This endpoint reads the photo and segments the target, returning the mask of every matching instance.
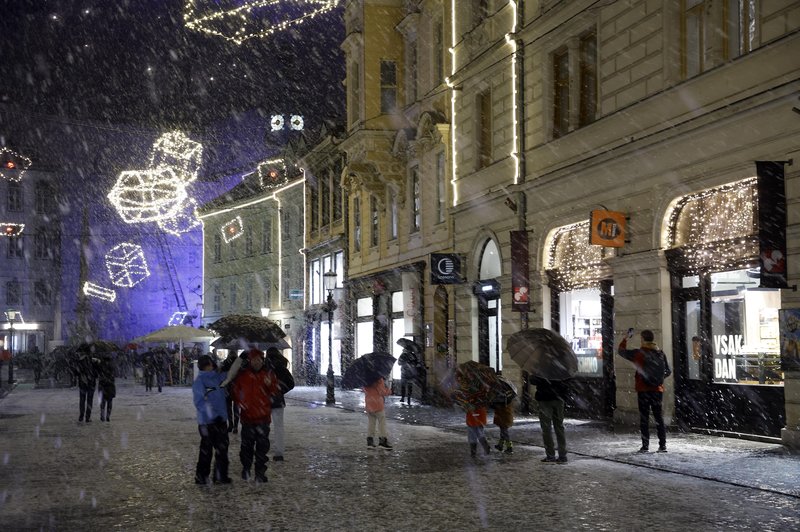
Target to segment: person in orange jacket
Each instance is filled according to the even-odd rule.
[[[485,454],[490,454],[490,447],[486,437],[484,428],[487,423],[487,408],[483,406],[466,411],[466,422],[468,429],[467,433],[471,456],[475,457],[477,453],[477,446],[479,442],[482,446]]]
[[[367,445],[368,449],[375,449],[375,442],[374,437],[376,433],[376,425],[379,438],[378,448],[388,450],[393,450],[392,446],[388,443],[384,405],[384,398],[390,394],[390,389],[386,386],[384,378],[382,377],[370,385],[362,388],[365,394],[365,409],[368,416],[368,430]]]
[[[242,465],[242,480],[250,480],[250,468],[255,458],[255,481],[260,482],[267,482],[267,455],[270,446],[269,437],[271,418],[272,398],[279,393],[278,380],[273,370],[265,364],[264,353],[257,349],[251,349],[248,353],[248,367],[240,370],[233,383],[232,390],[233,399],[240,408],[241,433],[240,458]]]

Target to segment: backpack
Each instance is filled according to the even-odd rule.
[[[667,362],[666,355],[661,351],[651,351],[643,350],[644,358],[643,365],[640,372],[643,382],[649,386],[656,387],[662,385],[665,377],[672,374]]]

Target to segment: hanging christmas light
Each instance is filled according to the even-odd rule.
[[[104,300],[110,302],[114,302],[116,298],[116,292],[112,289],[108,289],[90,282],[85,282],[83,286],[83,293],[87,296]]]
[[[217,0],[188,0],[185,5],[184,20],[186,28],[218,36],[239,44],[253,38],[262,38],[298,25],[335,8],[340,0],[242,0],[234,7],[225,8],[220,6]]]
[[[31,159],[7,147],[0,147],[0,176],[8,180],[19,182],[32,163]]]
[[[284,159],[279,158],[264,161],[258,164],[257,171],[260,181],[261,188],[272,189],[277,188],[285,185],[288,181],[287,168]]]
[[[154,169],[164,167],[169,167],[175,169],[177,176],[187,183],[195,180],[202,162],[202,155],[203,149],[201,144],[190,139],[182,131],[172,131],[164,134],[156,140],[151,150],[149,164],[149,168]]]
[[[111,249],[105,256],[105,261],[106,267],[112,282],[116,286],[120,286],[130,288],[138,284],[149,276],[150,274],[143,250],[141,246],[129,243],[122,243]]]
[[[225,243],[229,243],[239,237],[243,234],[243,225],[241,217],[237,215],[237,217],[231,220],[222,226],[221,230]]]
[[[174,170],[168,167],[160,167],[156,169],[127,171],[122,172],[108,197],[124,221],[128,223],[139,223],[163,220],[175,217],[180,210],[188,196],[183,179],[179,178]]]
[[[175,326],[182,325],[185,319],[188,314],[189,313],[181,311],[177,311],[172,314],[167,326]]]
[[[25,224],[18,223],[4,222],[0,222],[0,228],[2,228],[2,233],[1,231],[0,236],[12,237],[16,237],[20,235],[24,231]]]
[[[556,228],[550,238],[547,268],[559,289],[564,290],[572,290],[580,288],[590,288],[598,286],[600,280],[608,275],[608,269],[603,260],[603,248],[599,246],[592,246],[589,239],[590,231],[590,224],[588,220]]]
[[[159,227],[164,231],[177,236],[184,234],[200,226],[202,222],[196,217],[197,201],[190,197],[181,207],[179,211],[172,217],[165,218],[158,221]]]
[[[284,129],[284,119],[282,115],[273,115],[270,120],[270,124],[272,131],[278,131]]]
[[[304,120],[302,116],[296,114],[291,116],[290,121],[290,128],[293,130],[299,131],[303,130],[304,126]]]

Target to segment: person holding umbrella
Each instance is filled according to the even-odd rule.
[[[406,338],[401,338],[396,342],[403,347],[403,351],[398,360],[401,370],[400,392],[401,397],[400,402],[402,403],[407,397],[407,404],[411,406],[411,400],[413,388],[413,382],[418,379],[418,368],[420,364],[417,354],[419,350],[418,346],[412,341]]]
[[[569,390],[566,380],[553,381],[534,375],[530,377],[530,383],[535,385],[537,389],[534,397],[539,404],[539,416],[546,456],[541,462],[564,464],[568,462],[564,421],[565,400],[568,396]],[[553,439],[553,429],[555,432],[558,452],[558,456],[556,459],[556,449]]]

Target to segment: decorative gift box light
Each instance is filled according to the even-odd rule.
[[[150,274],[143,250],[141,246],[129,243],[122,243],[111,249],[105,256],[105,264],[112,282],[115,286],[119,286],[131,288],[146,279]]]
[[[104,300],[110,302],[114,302],[116,298],[116,291],[102,287],[90,282],[85,282],[83,286],[83,293],[87,296]]]
[[[177,176],[187,183],[196,180],[199,169],[202,163],[202,156],[203,148],[201,144],[190,139],[182,131],[173,131],[162,135],[156,141],[151,149],[149,165],[151,169],[166,167],[174,169]]]
[[[143,170],[125,171],[120,174],[108,197],[124,221],[128,223],[139,223],[164,220],[174,217],[180,210],[187,197],[187,192],[183,180],[179,178],[174,169],[167,167],[160,167],[155,169]]]
[[[7,147],[0,147],[0,177],[13,181],[20,182],[25,172],[29,168],[32,163],[31,159]]]
[[[261,187],[269,189],[277,188],[283,186],[288,182],[287,169],[286,165],[283,159],[278,158],[264,161],[258,164],[257,169]]]
[[[200,221],[196,215],[197,202],[193,198],[189,198],[183,205],[179,211],[172,217],[163,219],[158,221],[159,227],[164,231],[177,236],[184,234],[192,230],[201,225]]]
[[[241,217],[237,216],[237,217],[231,220],[222,226],[221,230],[225,243],[229,243],[239,237],[243,234],[243,225]]]

